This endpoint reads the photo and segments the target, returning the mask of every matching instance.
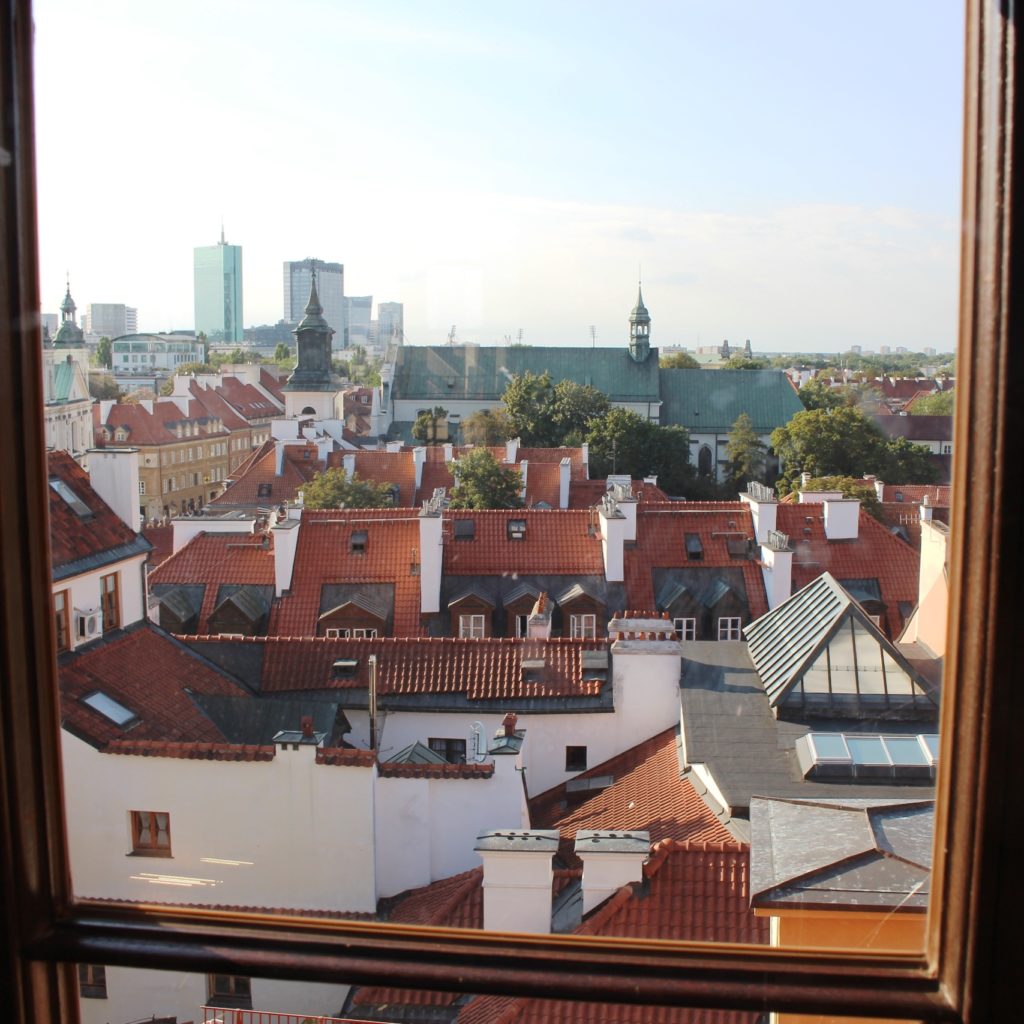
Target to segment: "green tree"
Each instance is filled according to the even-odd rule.
[[[722,365],[721,369],[734,370],[756,370],[768,368],[768,361],[763,359],[749,358],[740,354],[733,356]]]
[[[554,386],[550,408],[545,410],[554,428],[554,445],[580,444],[591,421],[605,416],[611,408],[610,402],[604,393],[589,385],[582,385],[570,380],[563,379]]]
[[[874,487],[850,477],[834,476],[810,478],[803,489],[814,491],[840,491],[844,497],[860,499],[862,508],[880,522],[884,522],[881,503]]]
[[[302,487],[304,508],[311,509],[358,508],[377,508],[393,506],[393,484],[362,480],[354,473],[350,478],[343,468],[335,467],[318,473]]]
[[[688,353],[680,351],[664,356],[659,356],[659,368],[684,368],[697,369],[701,368],[697,360]]]
[[[906,484],[928,484],[938,482],[939,471],[928,450],[923,446],[914,444],[905,438],[899,438],[887,442],[884,447],[883,457],[877,469],[871,470],[884,481]]]
[[[109,337],[104,336],[99,339],[96,351],[96,357],[97,363],[101,368],[112,369],[112,343]]]
[[[448,411],[442,407],[436,406],[431,410],[425,410],[418,415],[411,432],[413,438],[426,444],[436,444],[447,439],[447,428],[446,423],[448,415]],[[446,428],[441,430],[442,423]]]
[[[845,403],[842,394],[831,387],[827,378],[816,377],[809,380],[799,389],[798,396],[806,410],[813,410],[820,409],[827,410],[836,408]]]
[[[107,374],[90,373],[88,383],[90,396],[97,400],[115,400],[121,397],[123,393],[112,376]]]
[[[955,404],[955,389],[950,389],[918,398],[910,406],[907,411],[911,415],[953,415]]]
[[[550,410],[554,396],[554,387],[549,373],[536,375],[528,371],[519,375],[514,375],[507,386],[502,398],[506,413],[514,436],[519,437],[523,445],[529,447],[556,447],[556,434],[554,426],[550,419]]]
[[[280,341],[276,346],[274,351],[273,360],[280,364],[291,361],[292,358],[290,346]]]
[[[471,414],[462,422],[462,437],[465,444],[484,446],[499,446],[514,435],[507,413],[502,409],[482,409]]]
[[[689,463],[689,436],[685,429],[677,426],[659,427],[630,410],[612,407],[605,416],[591,421],[586,437],[589,451],[591,477],[599,478],[611,474],[628,475],[635,479],[656,474],[660,487],[668,493],[683,494],[692,481],[693,473]]]
[[[748,414],[744,412],[738,417],[728,435],[726,454],[729,464],[730,481],[735,485],[744,485],[750,481],[763,479],[767,455],[767,449],[754,428],[753,422]]]
[[[515,508],[521,505],[522,478],[518,468],[501,464],[486,448],[477,448],[458,458],[451,465],[456,484],[451,493],[451,504],[452,508],[475,509]]]

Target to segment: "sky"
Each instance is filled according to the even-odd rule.
[[[850,346],[954,349],[957,313],[964,17],[960,0],[860,0],[855,4],[790,0],[632,0],[520,0],[515,3],[378,0],[176,0],[172,5],[119,0],[36,0],[36,91],[42,308],[56,312],[68,272],[79,311],[92,301],[138,306],[140,331],[192,328],[192,249],[225,238],[243,248],[245,325],[275,323],[283,314],[282,262],[312,257],[345,263],[345,293],[405,303],[406,343],[442,344],[454,324],[458,341],[497,344],[520,335],[527,344],[581,345],[624,346],[641,274],[654,346],[751,342],[755,351],[840,351]]]

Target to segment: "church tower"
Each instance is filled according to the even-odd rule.
[[[305,308],[305,315],[294,331],[297,341],[298,360],[295,369],[284,386],[287,416],[314,415],[319,419],[335,419],[334,399],[338,389],[332,379],[331,352],[331,339],[335,332],[326,321],[316,288],[316,273],[314,265],[311,272],[311,286],[309,299]]]
[[[61,324],[53,340],[53,347],[62,348],[78,349],[86,347],[83,330],[76,324],[76,305],[70,293],[70,285],[68,280],[66,294],[60,307],[61,317]]]
[[[647,359],[650,349],[650,315],[644,304],[641,287],[638,283],[638,297],[637,302],[630,314],[630,333],[629,352],[633,360],[637,362],[643,362]]]

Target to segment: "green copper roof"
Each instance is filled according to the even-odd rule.
[[[765,434],[786,423],[797,413],[803,411],[803,406],[783,371],[772,370],[714,370],[673,368],[660,370],[661,425],[682,425],[692,433],[727,433],[741,413],[748,413],[756,432]]]
[[[565,379],[595,387],[615,402],[658,402],[659,394],[656,348],[651,350],[653,357],[639,363],[631,358],[627,347],[608,349],[569,347],[550,347],[414,346],[406,345],[399,348],[393,391],[394,398],[420,400],[427,404],[444,404],[445,400],[465,399],[499,401],[511,377],[529,372],[539,375],[547,371],[555,382]]]
[[[631,312],[630,319],[631,322],[650,322],[649,312],[645,306],[642,296],[642,289],[638,284],[638,297],[636,305]]]
[[[52,402],[65,402],[70,400],[75,371],[75,363],[65,361],[57,363],[54,368],[54,386]]]

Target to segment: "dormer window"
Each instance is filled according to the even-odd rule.
[[[527,521],[524,519],[511,519],[507,521],[507,538],[510,540],[524,540],[527,526]]]
[[[688,560],[695,561],[703,560],[703,548],[701,539],[699,535],[694,533],[685,533],[685,547]]]
[[[350,553],[356,555],[365,555],[368,547],[368,533],[364,530],[352,532],[350,539]]]
[[[358,659],[339,659],[334,661],[332,668],[332,678],[337,679],[350,679],[355,678],[358,666]]]
[[[455,541],[469,541],[475,539],[475,520],[471,519],[458,519],[454,521],[453,534]]]
[[[115,440],[118,442],[125,442],[127,439],[127,435],[126,431],[122,429],[118,429],[115,433]]]
[[[257,497],[262,498],[269,498],[272,494],[272,484],[268,482],[258,484]]]

